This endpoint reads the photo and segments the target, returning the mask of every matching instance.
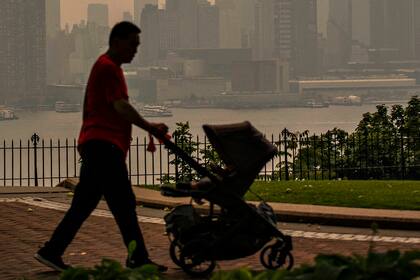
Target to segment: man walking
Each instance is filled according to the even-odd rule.
[[[71,206],[55,230],[50,240],[35,254],[35,258],[42,263],[61,272],[69,266],[62,261],[62,255],[75,236],[82,224],[97,206],[103,195],[115,219],[127,248],[131,241],[136,241],[136,249],[125,265],[129,267],[135,267],[147,264],[155,264],[160,271],[165,271],[166,267],[154,263],[150,260],[137,219],[135,197],[131,187],[125,162],[131,139],[131,125],[133,124],[155,135],[164,136],[168,130],[167,126],[162,123],[150,123],[138,114],[128,101],[127,88],[121,65],[132,61],[140,44],[140,36],[141,30],[135,25],[129,22],[119,22],[112,28],[109,39],[109,48],[107,52],[99,57],[91,71],[87,85],[83,111],[83,122],[78,141],[78,149],[82,159],[79,183],[76,187]]]

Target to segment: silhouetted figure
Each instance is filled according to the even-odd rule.
[[[91,71],[86,90],[83,113],[83,122],[78,141],[78,150],[82,159],[80,174],[80,182],[76,187],[71,206],[55,230],[50,240],[35,254],[35,258],[42,263],[55,269],[61,271],[69,267],[62,260],[62,255],[75,236],[82,224],[97,206],[103,195],[117,223],[126,246],[134,240],[137,246],[131,258],[127,258],[127,267],[135,267],[147,264],[154,264],[149,258],[140,227],[137,220],[135,195],[132,190],[125,161],[130,144],[131,136],[131,125],[133,124],[155,135],[166,135],[168,128],[164,123],[150,123],[140,116],[128,101],[127,88],[121,65],[132,61],[140,43],[140,36],[141,30],[135,25],[129,22],[120,22],[113,27],[109,39],[109,48],[107,52],[99,57]],[[157,264],[159,271],[166,271],[166,267]]]

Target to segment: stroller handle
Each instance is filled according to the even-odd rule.
[[[152,133],[152,135],[162,142],[167,149],[171,151],[178,156],[204,177],[208,177],[213,182],[220,182],[220,179],[203,166],[200,164],[189,155],[182,149],[169,139],[161,135],[156,135]]]

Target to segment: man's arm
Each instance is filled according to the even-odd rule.
[[[168,132],[168,128],[165,124],[161,123],[153,123],[149,122],[143,118],[129,102],[124,99],[119,99],[115,101],[114,100],[113,105],[114,109],[125,119],[131,123],[155,135],[163,136]]]

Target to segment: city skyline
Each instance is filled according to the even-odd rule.
[[[103,4],[107,4],[109,11],[109,24],[112,25],[119,21],[123,20],[123,13],[127,11],[133,15],[133,0],[72,0],[61,0],[61,28],[64,28],[67,23],[70,27],[74,24],[78,24],[82,20],[86,21],[87,17],[87,10],[88,4],[92,4],[96,3]],[[159,0],[159,5],[163,5],[164,0]]]
[[[372,69],[385,78],[395,78],[402,74],[399,69],[413,69],[404,73],[408,83],[416,83],[420,53],[419,20],[420,2],[413,0],[404,0],[404,5],[397,5],[391,0],[299,0],[216,0],[213,6],[202,0],[166,0],[166,7],[149,5],[142,9],[144,3],[158,3],[158,0],[122,0],[118,2],[109,0],[45,0],[45,9],[40,6],[33,10],[26,0],[4,0],[0,20],[0,41],[5,42],[0,48],[3,59],[0,66],[4,70],[0,76],[0,84],[4,84],[3,97],[21,103],[29,103],[36,99],[38,103],[52,102],[58,90],[65,93],[64,88],[54,88],[54,85],[82,85],[86,83],[89,69],[98,55],[106,51],[110,28],[124,17],[129,20],[136,18],[143,31],[142,38],[144,42],[137,58],[127,68],[129,88],[138,95],[141,87],[143,96],[149,96],[158,101],[170,99],[187,99],[192,96],[209,98],[220,91],[237,92],[235,84],[245,85],[248,81],[247,92],[267,91],[265,85],[270,85],[268,92],[304,92],[307,87],[323,91],[325,85],[310,84],[294,85],[293,80],[323,79],[329,84],[331,79],[339,80],[347,76],[353,78],[366,76],[365,69]],[[181,78],[185,78],[181,84],[171,83],[164,87],[161,81]],[[234,66],[235,61],[247,61],[246,70]],[[270,78],[265,72],[275,67],[277,74]],[[244,70],[244,81],[232,81],[232,77],[243,77],[239,70]],[[71,26],[65,31],[59,33],[60,25],[67,23]],[[282,62],[276,66],[270,62],[275,60]],[[265,63],[247,63],[251,61],[269,61]],[[46,89],[35,95],[35,89]],[[38,51],[30,54],[28,49]]]
[[[88,4],[98,3],[101,4],[108,4],[109,12],[109,23],[111,26],[117,22],[123,20],[123,13],[127,11],[134,15],[134,9],[133,0],[67,0],[61,0],[61,28],[64,29],[66,24],[68,24],[70,28],[74,24],[79,24],[82,20],[86,21],[87,17],[87,10]],[[163,7],[166,0],[158,0],[159,4],[159,7]],[[215,0],[210,0],[211,4]]]

